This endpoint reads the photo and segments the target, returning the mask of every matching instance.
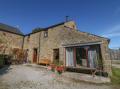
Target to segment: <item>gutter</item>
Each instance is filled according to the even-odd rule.
[[[102,44],[102,41],[97,41],[95,42],[91,42],[79,43],[69,44],[65,44],[61,45],[64,47],[68,47],[81,46],[85,46],[98,44]]]
[[[23,38],[22,47],[22,51],[24,47],[24,42],[25,36]]]

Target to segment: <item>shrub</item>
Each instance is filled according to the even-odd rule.
[[[0,66],[4,65],[4,55],[0,55]]]

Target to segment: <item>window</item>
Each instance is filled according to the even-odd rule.
[[[59,48],[57,49],[53,49],[53,60],[54,58],[53,62],[55,63],[59,63]]]
[[[48,37],[48,31],[45,31],[44,33],[44,37]]]

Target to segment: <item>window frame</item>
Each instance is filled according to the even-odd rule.
[[[44,38],[47,38],[48,36],[48,30],[46,31],[44,31]]]

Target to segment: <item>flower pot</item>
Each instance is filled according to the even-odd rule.
[[[62,74],[64,70],[64,67],[62,66],[58,66],[57,65],[56,70],[58,74]]]
[[[56,66],[53,64],[49,65],[51,66],[51,71],[53,71],[54,73]]]

